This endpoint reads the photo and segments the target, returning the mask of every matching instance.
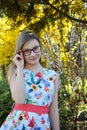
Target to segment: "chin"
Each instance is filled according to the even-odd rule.
[[[39,60],[34,60],[36,61],[30,61],[29,64],[33,65],[38,64]]]

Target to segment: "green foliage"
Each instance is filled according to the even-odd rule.
[[[77,124],[78,115],[83,111],[87,111],[87,105],[86,107],[87,102],[87,98],[86,100],[87,95],[86,90],[87,92],[87,82],[84,78],[84,83],[83,83],[81,78],[79,77],[75,77],[75,79],[71,78],[73,77],[64,76],[64,73],[62,77],[61,77],[63,85],[62,87],[59,91],[59,100],[60,116],[61,126],[64,126],[63,130],[64,129],[68,129],[70,128],[74,129],[74,127],[77,127],[78,122]],[[65,126],[64,125],[65,123]]]
[[[11,110],[11,108],[13,101],[12,101],[10,92],[9,87],[6,80],[5,79],[1,79],[3,80],[0,80],[0,125],[1,125],[3,121],[4,121],[6,117],[9,113]]]
[[[53,69],[57,72],[59,73],[61,81],[60,83],[59,96],[59,107],[61,127],[61,130],[71,130],[75,129],[78,125],[76,120],[79,114],[83,111],[87,110],[87,78],[86,80],[87,74],[87,48],[86,50],[87,42],[87,32],[86,27],[87,11],[84,2],[80,0],[61,0],[63,1],[55,0],[29,0],[31,1],[23,0],[9,0],[1,1],[0,8],[0,16],[1,14],[0,23],[0,31],[1,29],[0,38],[0,58],[0,66],[4,66],[4,70],[12,59],[13,51],[14,53],[15,42],[18,35],[23,29],[32,29],[41,36],[41,43],[42,41],[41,47],[42,53],[41,64],[45,67]],[[10,91],[7,83],[5,79],[1,78],[1,74],[0,77],[0,120],[0,125],[2,122],[8,114],[10,112],[13,101],[12,102]],[[7,74],[5,73],[7,72],[3,71],[3,75]],[[61,84],[62,82],[62,86],[61,88]],[[81,129],[82,130],[82,126]]]
[[[60,83],[59,94],[59,106],[60,118],[61,130],[64,129],[62,130],[76,129],[81,127],[82,124],[83,128],[84,129],[85,129],[84,122],[80,125],[77,120],[78,119],[78,115],[83,111],[87,111],[87,105],[86,107],[87,101],[87,80],[84,73],[82,77],[78,72],[78,76],[77,73],[78,70],[75,68],[79,65],[76,66],[76,64],[67,64],[67,66],[64,64],[67,63],[61,60],[60,48],[54,44],[53,45],[51,39],[48,35],[48,37],[45,37],[46,44],[42,48],[42,58],[41,63],[46,67],[53,69],[57,72],[59,73],[61,81]],[[66,60],[68,60],[67,58]],[[83,69],[85,69],[84,67]],[[56,39],[55,40],[56,42]],[[81,71],[81,68],[80,69]]]
[[[25,14],[25,18],[27,18],[28,22],[34,14],[36,19],[37,17],[37,13],[38,7],[39,5],[43,7],[42,12],[46,12],[44,14],[45,17],[49,19],[50,15],[55,13],[54,18],[57,16],[57,17],[59,16],[63,17],[62,16],[67,18],[78,22],[87,23],[86,18],[87,18],[86,14],[86,10],[85,3],[81,0],[71,0],[73,1],[67,0],[61,0],[63,1],[55,0],[27,0],[29,1],[25,0],[5,0],[7,1],[2,0],[0,4],[0,8],[1,14],[2,16],[2,12],[3,12],[10,17],[12,17],[14,19],[20,14]],[[41,10],[39,10],[38,13],[39,15],[41,12]],[[34,7],[37,6],[37,8]]]
[[[11,19],[7,19],[9,18],[5,16],[2,18],[0,18],[0,26],[1,24],[0,29],[1,30],[0,37],[0,57],[3,57],[1,58],[0,59],[0,66],[4,65],[5,66],[9,64],[11,60],[13,55],[16,42],[17,37],[21,30],[25,29],[26,25],[26,23],[23,19],[23,16],[18,16],[16,20],[16,22],[13,22],[15,21]],[[20,22],[21,20],[21,24],[19,25],[18,26],[18,22]]]

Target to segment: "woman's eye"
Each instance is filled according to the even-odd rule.
[[[32,49],[35,50],[36,50],[40,47],[38,46],[37,46]]]
[[[29,53],[31,51],[29,50],[25,50],[24,53]]]
[[[25,50],[25,52],[29,52],[31,50]]]

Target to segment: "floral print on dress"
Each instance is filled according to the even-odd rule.
[[[28,84],[30,88],[29,93],[33,91],[36,91],[40,88],[42,88],[41,84],[40,86],[41,79],[40,78],[35,82],[33,74],[31,74],[31,78],[30,83],[28,80],[27,84]]]
[[[50,70],[45,68],[43,68],[43,74],[42,72],[34,73],[28,70],[29,69],[24,69],[23,74],[25,86],[25,91],[26,95],[25,104],[30,104],[42,106],[46,106],[50,107],[51,104],[53,99],[54,89],[54,85],[56,74],[54,70]],[[30,112],[18,110],[14,110],[14,108],[9,114],[4,122],[1,127],[0,130],[51,130],[49,116],[48,114],[39,114],[34,112]]]

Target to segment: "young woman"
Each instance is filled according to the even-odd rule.
[[[58,85],[59,83],[58,78],[58,74],[53,70],[48,69],[43,67],[42,66],[39,61],[40,59],[41,54],[40,47],[40,42],[37,36],[34,32],[26,30],[19,35],[17,42],[14,56],[9,70],[8,77],[9,84],[12,96],[13,100],[14,98],[15,104],[13,109],[10,113],[2,125],[0,129],[1,130],[51,130],[51,126],[52,128],[52,130],[60,130],[59,121],[58,102]]]

